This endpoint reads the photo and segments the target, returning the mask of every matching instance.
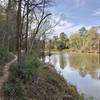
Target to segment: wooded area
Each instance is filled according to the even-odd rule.
[[[97,27],[93,27],[87,30],[85,27],[83,27],[76,32],[75,32],[69,37],[65,34],[67,33],[62,32],[58,38],[58,36],[54,36],[52,40],[52,49],[56,49],[61,50],[66,49],[70,49],[70,51],[77,52],[78,52],[79,49],[81,51],[79,52],[86,53],[100,53],[100,32],[97,30],[100,30],[100,26],[95,26]]]
[[[18,58],[18,62],[21,63],[21,52],[22,50],[26,52],[25,53],[26,56],[31,54],[33,50],[34,45],[38,47],[39,43],[44,46],[39,47],[40,51],[38,49],[38,54],[41,50],[42,54],[44,52],[44,48],[46,35],[50,30],[49,19],[51,18],[49,17],[52,14],[47,11],[47,7],[51,5],[51,1],[49,0],[17,0],[19,1],[13,0],[8,0],[8,2],[3,0],[0,4],[0,23],[1,24],[0,31],[0,46],[1,50],[0,50],[1,52],[3,48],[5,52],[17,52]],[[8,49],[5,49],[6,48]]]

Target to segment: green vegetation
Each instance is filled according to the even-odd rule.
[[[94,27],[88,30],[85,29],[80,32],[79,30],[79,33],[77,33],[71,36],[70,39],[71,46],[72,48],[77,50],[78,49],[82,51],[80,52],[99,52],[99,46],[100,42],[99,44],[100,40],[100,35],[97,31],[96,27]]]
[[[92,27],[91,29],[87,30],[86,31],[85,27],[82,27],[81,30],[80,28],[78,32],[72,34],[69,38],[69,40],[65,33],[61,33],[59,38],[55,36],[54,35],[54,39],[52,41],[53,48],[51,49],[61,49],[59,50],[64,49],[70,49],[70,51],[76,52],[80,52],[78,51],[82,52],[95,53],[99,53],[100,51],[100,33],[99,35],[98,30],[100,30],[100,29],[99,25],[98,27]]]
[[[0,76],[2,76],[3,66],[8,62],[14,58],[14,57],[11,53],[7,52],[7,50],[3,48],[0,48]]]
[[[11,60],[12,58],[13,60],[13,54],[7,51],[5,50],[7,49],[1,48],[0,49],[0,66],[4,65],[5,64]]]
[[[62,50],[63,49],[68,49],[69,47],[69,40],[67,36],[63,31],[62,34],[61,32],[59,38],[55,36],[53,37],[52,44],[51,48],[54,49]]]
[[[81,100],[79,95],[76,89],[72,86],[67,83],[66,82],[54,69],[50,68],[42,63],[43,62],[39,63],[38,59],[29,59],[28,57],[28,60],[24,62],[25,63],[20,66],[16,65],[17,64],[12,65],[10,69],[11,73],[8,81],[4,86],[5,100],[67,100],[65,99],[72,100]]]

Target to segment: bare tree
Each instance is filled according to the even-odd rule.
[[[51,15],[51,13],[47,13],[45,12],[45,8],[47,7],[49,0],[37,0],[39,1],[31,0],[18,0],[17,3],[17,27],[16,34],[17,46],[18,58],[18,62],[22,61],[21,60],[21,52],[23,41],[25,42],[25,49],[26,53],[25,51],[26,54],[30,53],[30,52],[32,49],[35,38],[39,32],[41,24],[46,20],[44,19],[48,19],[46,18]],[[31,23],[31,25],[35,24],[34,30],[33,34],[31,38],[32,38],[32,40],[30,44],[30,47],[28,41],[30,37],[29,24]],[[32,22],[29,21],[33,21],[33,24]]]

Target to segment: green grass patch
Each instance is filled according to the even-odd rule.
[[[4,48],[0,48],[0,76],[2,76],[3,66],[14,58],[15,57]]]

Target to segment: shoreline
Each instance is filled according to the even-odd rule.
[[[58,50],[54,49],[54,51],[52,48],[51,53],[51,54],[59,52],[66,52],[76,54],[85,54],[96,55],[100,55],[100,53],[98,52],[83,52],[79,50],[75,51],[73,51],[69,49]],[[46,51],[46,53],[47,53],[47,52]]]
[[[84,100],[81,98],[83,98],[78,92],[76,88],[72,85],[71,85],[59,74],[57,72],[54,68],[52,64],[51,63],[45,64],[38,64],[38,62],[36,62],[35,65],[37,64],[39,65],[38,68],[32,64],[31,63],[32,69],[30,67],[28,64],[27,68],[31,69],[30,70],[27,70],[23,65],[23,69],[21,73],[21,71],[18,67],[17,64],[13,64],[10,68],[9,70],[10,72],[8,80],[4,85],[3,89],[4,91],[5,100],[12,99],[23,100],[22,98],[24,97],[28,100],[34,99],[35,100],[66,100]],[[33,70],[33,68],[36,68],[36,72],[32,72],[31,75],[31,77],[27,79],[28,78],[21,78],[21,76],[25,77],[29,75],[30,71],[31,70]],[[18,73],[16,72],[20,72],[20,76],[16,74]],[[23,74],[23,71],[27,73]],[[16,91],[16,93],[12,92],[15,91]],[[13,89],[12,87],[13,85]],[[16,94],[17,93],[19,94]],[[10,95],[11,94],[13,95]]]

